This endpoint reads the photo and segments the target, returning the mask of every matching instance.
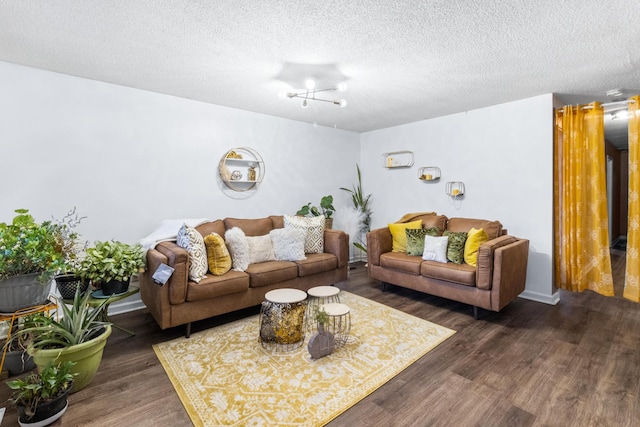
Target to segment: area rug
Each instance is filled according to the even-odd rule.
[[[347,343],[330,355],[319,359],[311,359],[306,344],[288,353],[277,353],[263,348],[259,341],[259,316],[256,315],[191,335],[189,339],[181,338],[155,345],[154,349],[192,421],[197,426],[323,426],[368,395],[456,332],[343,290],[340,294],[341,302],[349,306],[351,315],[351,329]]]

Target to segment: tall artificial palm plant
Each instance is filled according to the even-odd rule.
[[[354,206],[360,213],[364,214],[362,222],[361,232],[366,232],[370,231],[371,210],[369,205],[372,194],[368,194],[365,197],[362,185],[361,172],[358,164],[356,164],[357,172],[357,184],[354,184],[351,189],[343,187],[339,189],[350,193]],[[366,252],[366,247],[362,241],[353,243],[355,247]]]

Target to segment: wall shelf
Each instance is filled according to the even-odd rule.
[[[433,166],[429,166],[425,167],[418,168],[418,178],[423,181],[427,182],[431,182],[438,181],[441,176],[441,172],[440,168]]]
[[[394,168],[408,168],[413,166],[414,162],[414,156],[413,152],[404,150],[406,151],[400,151],[385,153],[383,153],[382,158],[383,167],[391,169]]]
[[[227,187],[235,191],[246,191],[257,188],[264,178],[265,168],[264,161],[258,152],[248,147],[240,147],[229,150],[224,154],[219,163],[219,172],[221,179]]]

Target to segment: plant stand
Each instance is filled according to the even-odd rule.
[[[6,342],[9,342],[14,322],[20,318],[32,314],[45,312],[49,313],[59,307],[54,303],[49,301],[45,304],[39,305],[18,310],[12,313],[0,314],[0,322],[5,321],[9,321],[9,328],[7,333]],[[0,377],[4,378],[5,374],[3,370],[7,350],[7,346],[4,346],[1,359],[0,360]]]

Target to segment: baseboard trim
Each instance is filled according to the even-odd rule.
[[[519,297],[525,299],[543,303],[551,305],[557,305],[560,301],[560,296],[558,291],[550,295],[525,290],[524,292],[519,295]]]

